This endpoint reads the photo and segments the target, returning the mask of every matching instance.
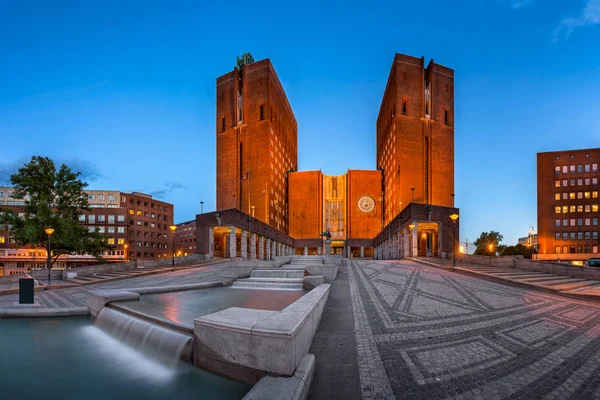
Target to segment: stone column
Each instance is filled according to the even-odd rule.
[[[208,253],[208,258],[210,259],[214,258],[214,232],[212,227],[209,227],[208,230],[209,230],[208,235],[208,248],[209,246]]]
[[[265,260],[265,237],[263,236],[259,236],[259,250],[258,255],[260,260]]]
[[[360,249],[360,258],[364,258],[364,246],[361,246]]]
[[[304,248],[304,256],[307,256],[308,254],[308,248],[306,245]]]
[[[258,236],[254,233],[251,233],[250,240],[250,258],[251,260],[255,260],[256,258],[256,236]]]
[[[410,237],[410,251],[412,251],[411,256],[412,257],[417,257],[418,255],[418,223],[415,222],[415,226]]]
[[[272,239],[268,238],[266,240],[266,250],[265,259],[267,260],[271,260],[271,240]]]
[[[229,230],[231,230],[230,234],[229,235],[229,244],[230,258],[236,258],[237,254],[237,245],[236,234],[236,230],[235,226],[229,226]]]
[[[276,243],[277,242],[273,241],[271,243],[271,259],[274,259],[276,252]]]
[[[241,255],[242,259],[246,259],[248,258],[247,249],[247,231],[243,230],[242,229],[241,236]]]
[[[402,259],[403,258],[403,254],[402,235],[402,231],[400,231],[399,230],[397,239],[398,241],[398,259]]]

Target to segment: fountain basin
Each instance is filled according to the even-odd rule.
[[[195,319],[194,328],[193,360],[195,365],[224,376],[248,383],[254,383],[264,375],[269,374],[284,376],[292,376],[304,355],[308,353],[330,291],[330,284],[322,284],[282,310],[278,311],[256,310],[234,307]]]
[[[204,289],[140,295],[140,301],[121,301],[110,306],[127,311],[144,314],[162,322],[166,319],[191,331],[193,330],[193,322],[195,318],[224,310],[231,307],[238,307],[276,311],[280,311],[300,298],[307,292],[303,290],[285,291],[273,290],[247,289],[228,287],[212,287]]]

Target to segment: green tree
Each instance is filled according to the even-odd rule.
[[[0,215],[0,223],[7,224],[10,231],[17,245],[48,249],[49,239],[51,243],[50,270],[61,255],[83,252],[96,256],[99,260],[103,251],[114,248],[106,243],[106,237],[96,232],[91,232],[84,226],[79,223],[79,217],[84,210],[89,210],[87,196],[83,191],[87,184],[78,179],[80,172],[74,173],[64,163],[57,171],[53,161],[46,157],[34,156],[31,160],[10,177],[13,187],[12,198],[24,201],[24,213],[20,217],[17,211],[5,208]],[[50,240],[45,228],[54,228]]]
[[[525,246],[519,243],[514,246],[507,246],[501,253],[500,251],[500,256],[522,256],[527,259],[531,259],[533,252],[533,247]]]
[[[502,251],[506,251],[506,246],[501,244],[503,237],[499,232],[493,231],[488,232],[482,232],[480,236],[474,243],[476,247],[474,254],[477,255],[481,255],[494,256],[498,253],[502,253]]]

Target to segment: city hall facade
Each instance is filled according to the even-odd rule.
[[[233,70],[217,79],[216,137],[217,141],[217,211],[198,215],[196,219],[196,251],[213,256],[267,259],[280,255],[302,254],[306,255],[340,254],[346,257],[372,257],[380,259],[393,259],[405,257],[442,257],[452,252],[455,228],[449,216],[459,212],[454,206],[454,71],[448,68],[419,58],[395,54],[376,124],[376,168],[372,170],[348,170],[344,175],[330,176],[318,170],[301,171],[298,165],[298,130],[295,116],[270,59],[256,61],[246,52]]]

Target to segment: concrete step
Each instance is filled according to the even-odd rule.
[[[247,278],[238,280],[238,281],[257,282],[303,282],[304,278],[292,278],[270,277],[272,278],[266,277],[249,277],[251,278]]]
[[[253,289],[261,289],[284,290],[299,290],[303,289],[303,282],[290,282],[290,280],[284,281],[265,281],[263,280],[259,281],[247,279],[241,279],[233,282],[232,287],[238,288]]]
[[[514,269],[495,268],[483,267],[477,267],[467,266],[469,267],[465,267],[465,269],[473,270],[478,272],[487,273],[515,273]]]
[[[304,269],[256,269],[251,272],[251,278],[303,278],[305,273]]]
[[[556,275],[542,274],[493,274],[494,276],[498,276],[509,279],[527,280],[528,279],[546,278],[550,278],[555,279],[560,277]]]
[[[561,291],[567,291],[594,287],[598,285],[600,285],[600,281],[591,280],[587,280],[582,282],[570,284],[560,285],[556,285],[552,286],[553,289]]]
[[[556,285],[560,285],[570,283],[570,284],[574,283],[578,283],[586,281],[586,279],[576,278],[564,278],[551,281],[546,281],[538,283],[540,284],[540,285],[552,287]]]
[[[530,278],[520,279],[521,280],[525,282],[538,283],[542,284],[547,281],[551,281],[564,278],[568,278],[562,276],[556,275],[552,275],[554,276],[546,276]]]

